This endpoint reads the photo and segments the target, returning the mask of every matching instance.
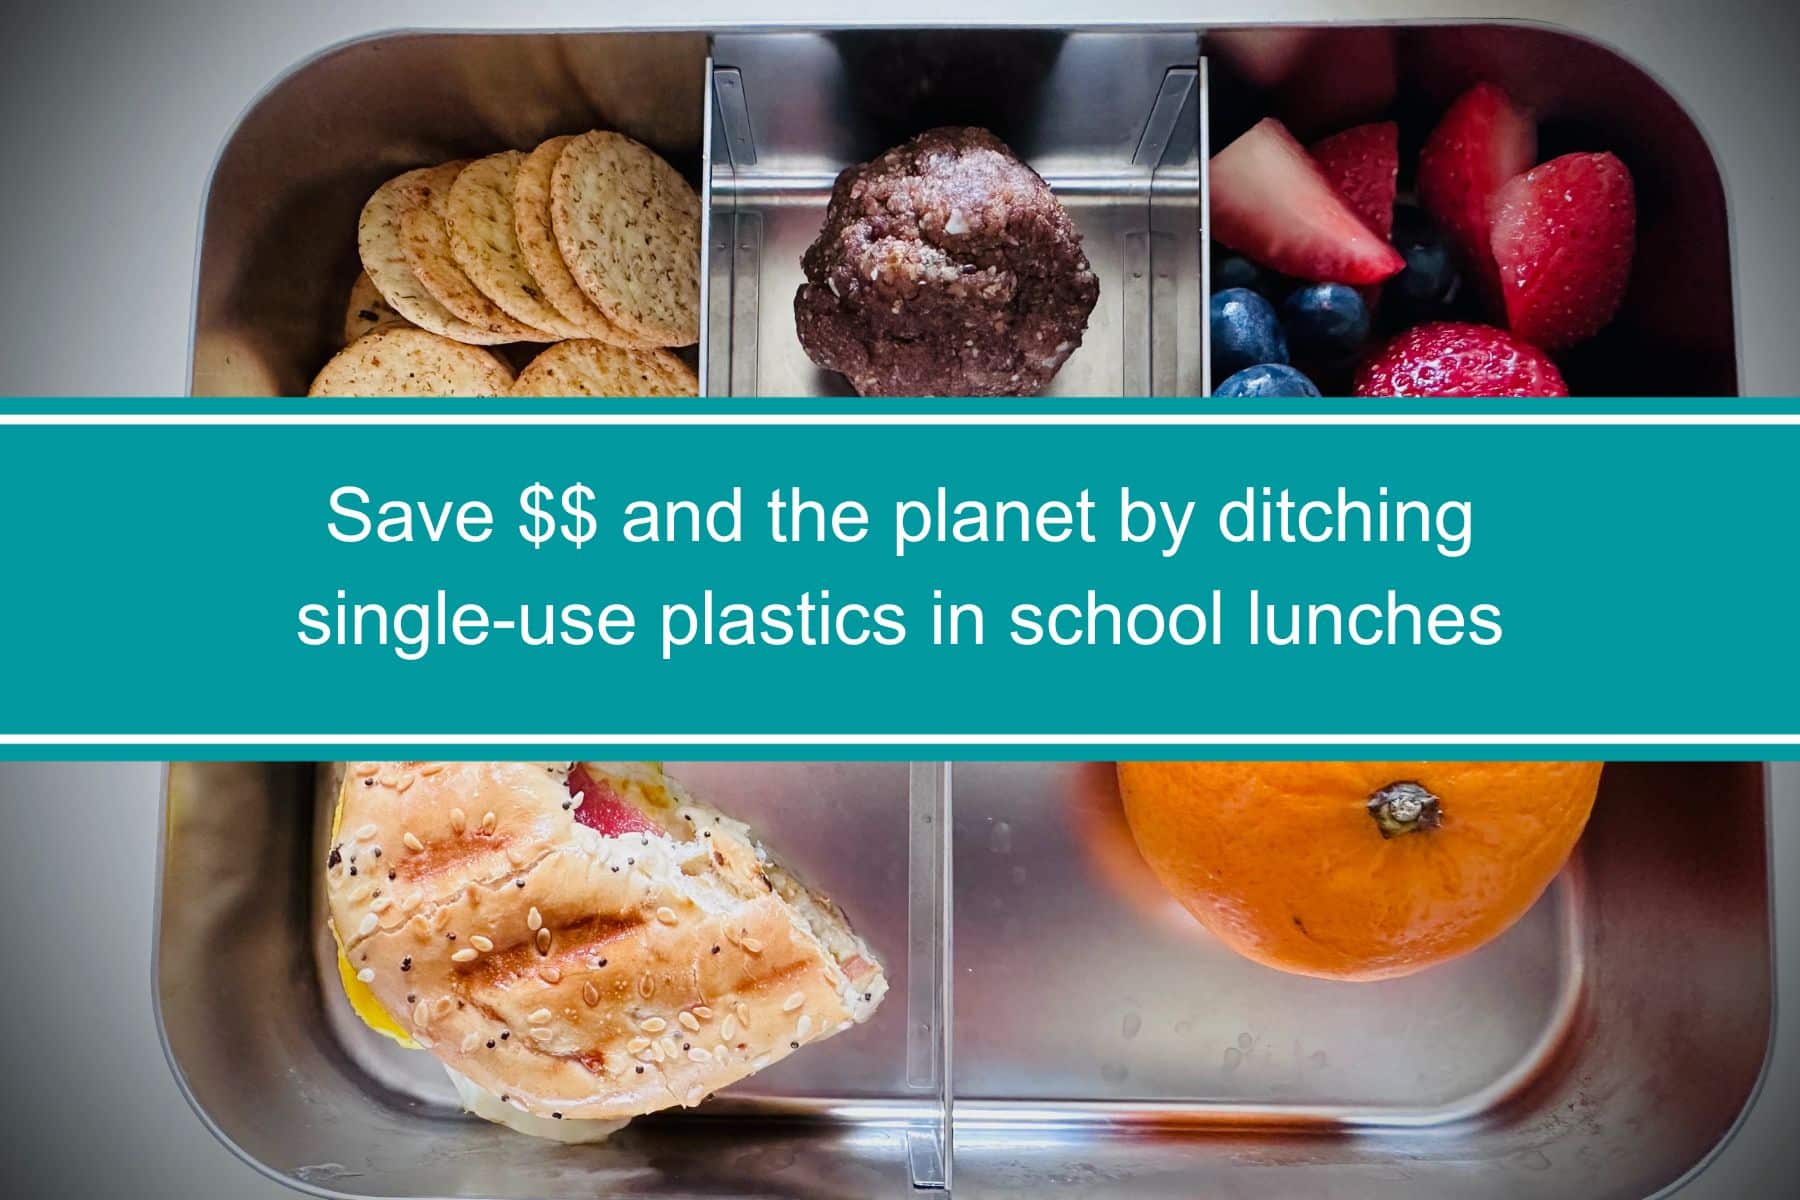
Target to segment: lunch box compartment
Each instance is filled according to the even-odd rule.
[[[1567,32],[1518,24],[1438,24],[1417,26],[1259,27],[1216,31],[1202,38],[1209,74],[1210,142],[1216,152],[1266,115],[1284,118],[1306,142],[1362,121],[1395,118],[1401,126],[1401,186],[1407,189],[1419,147],[1450,103],[1477,81],[1496,83],[1538,116],[1540,161],[1571,152],[1612,151],[1630,167],[1636,191],[1638,238],[1631,282],[1620,315],[1595,338],[1557,357],[1574,396],[1729,396],[1738,393],[1730,239],[1723,185],[1705,137],[1681,104],[1646,71],[1600,43]],[[1343,80],[1343,107],[1330,104],[1334,77]],[[1393,88],[1371,87],[1367,79],[1385,80],[1391,60]],[[1360,95],[1373,102],[1358,109]]]
[[[1194,33],[879,30],[848,33],[738,33],[714,39],[710,144],[706,386],[714,396],[853,396],[846,379],[812,364],[796,335],[793,299],[804,278],[800,258],[820,231],[835,176],[931,127],[948,124],[987,126],[1047,180],[1076,225],[1101,289],[1084,337],[1049,387],[1051,396],[1199,395],[1203,388],[1200,177],[1205,93]]]
[[[355,234],[362,205],[382,182],[411,168],[511,149],[529,150],[547,137],[597,128],[616,129],[642,141],[663,155],[695,185],[700,184],[708,38],[691,33],[452,34],[406,33],[383,35],[334,48],[283,75],[251,106],[222,150],[207,195],[201,241],[191,387],[196,396],[305,396],[312,378],[342,343],[346,299],[360,267]],[[536,346],[515,352],[527,360]]]
[[[399,1046],[364,1026],[344,1000],[321,887],[336,794],[323,769],[303,764],[175,764],[169,774],[157,965],[157,1004],[172,1063],[196,1107],[221,1138],[261,1169],[317,1191],[362,1196],[503,1197],[899,1195],[944,1187],[949,1166],[944,1012],[946,795],[942,767],[875,763],[669,764],[695,794],[746,820],[801,877],[829,892],[884,961],[891,992],[870,1021],[755,1074],[693,1111],[645,1116],[600,1145],[565,1147],[513,1133],[464,1114],[435,1058]]]
[[[1405,979],[1357,984],[1292,977],[1225,950],[1156,885],[1124,826],[1111,764],[958,764],[955,773],[955,1107],[957,1180],[977,1196],[1490,1197],[1636,1198],[1656,1193],[1702,1161],[1726,1135],[1755,1088],[1772,1030],[1765,771],[1757,765],[1612,764],[1575,860],[1528,915],[1499,939],[1467,956]]]

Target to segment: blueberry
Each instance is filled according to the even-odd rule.
[[[1313,398],[1322,395],[1316,385],[1304,374],[1288,365],[1276,363],[1255,365],[1236,372],[1221,383],[1213,392],[1213,397],[1228,399],[1251,398]]]
[[[1292,293],[1283,305],[1282,316],[1298,358],[1304,361],[1340,366],[1352,360],[1370,332],[1370,315],[1358,290],[1335,282],[1305,285]]]
[[[1406,303],[1423,307],[1435,307],[1447,305],[1454,299],[1460,280],[1454,256],[1448,246],[1441,241],[1429,241],[1398,247],[1406,265],[1393,279],[1390,285]]]
[[[1267,294],[1268,280],[1263,269],[1246,257],[1234,254],[1226,254],[1214,259],[1211,279],[1214,292],[1238,288],[1244,288]]]
[[[1414,315],[1429,315],[1448,306],[1456,297],[1461,282],[1456,256],[1447,240],[1428,218],[1416,210],[1397,211],[1394,239],[1395,247],[1405,261],[1405,267],[1388,282],[1388,291]]]
[[[1273,305],[1259,293],[1243,288],[1233,288],[1213,294],[1210,304],[1210,322],[1213,366],[1216,376],[1228,375],[1245,367],[1262,363],[1285,363],[1289,360],[1286,339]]]

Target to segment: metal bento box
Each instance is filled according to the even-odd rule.
[[[1345,1196],[1644,1196],[1701,1164],[1751,1097],[1769,1045],[1772,1010],[1766,775],[1760,765],[1613,764],[1576,859],[1524,920],[1479,952],[1414,977],[1357,986],[1282,975],[1226,952],[1154,885],[1124,832],[1110,764],[703,763],[669,764],[670,773],[763,831],[795,868],[831,890],[885,961],[894,990],[872,1022],[746,1080],[694,1111],[644,1117],[601,1146],[540,1143],[464,1115],[436,1062],[366,1030],[343,1002],[318,884],[333,807],[307,764],[174,764],[170,769],[156,985],[171,1060],[196,1106],[224,1140],[263,1168],[320,1193],[365,1196],[885,1196],[949,1187],[966,1196],[1295,1196],[1328,1191]],[[1692,836],[1695,811],[1705,811],[1706,837]]]
[[[839,898],[885,960],[894,989],[871,1024],[756,1076],[693,1112],[644,1118],[601,1147],[548,1146],[463,1116],[435,1065],[371,1036],[339,1003],[314,871],[329,817],[304,764],[174,764],[158,913],[157,1000],[172,1062],[198,1109],[227,1142],[265,1170],[320,1194],[368,1196],[889,1196],[950,1187],[967,1196],[1639,1197],[1669,1186],[1706,1162],[1755,1091],[1772,1029],[1767,773],[1759,765],[1613,765],[1575,863],[1522,923],[1469,958],[1414,978],[1348,988],[1283,976],[1229,956],[1135,872],[1108,764],[706,763],[670,764],[694,790],[747,819]],[[812,367],[795,338],[791,297],[833,176],[942,110],[947,90],[963,120],[992,127],[1049,180],[1073,215],[1102,286],[1086,339],[1053,385],[1058,395],[1198,397],[1206,391],[1207,157],[1283,98],[1210,53],[1211,30],[1111,29],[489,33],[398,33],[350,43],[305,62],[271,86],[223,148],[206,201],[191,375],[197,396],[297,395],[330,351],[356,264],[355,215],[371,188],[398,170],[599,125],[645,140],[694,182],[703,203],[702,325],[697,357],[704,395],[740,397],[842,394],[843,382]],[[1567,366],[1579,394],[1730,395],[1738,389],[1727,208],[1718,173],[1695,122],[1647,72],[1594,42],[1543,28],[1488,24],[1391,27],[1404,136],[1473,79],[1497,80],[1544,110],[1547,149],[1601,132],[1639,182],[1639,263],[1621,317]],[[856,82],[872,59],[903,63],[925,82],[897,106]],[[1011,69],[939,78],[973,56]],[[250,965],[227,976],[208,968],[224,954]],[[1284,29],[1233,29],[1240,46]]]

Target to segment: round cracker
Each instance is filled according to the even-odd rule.
[[[461,320],[427,290],[407,262],[400,230],[404,213],[430,204],[434,168],[416,168],[386,182],[367,200],[358,221],[358,248],[363,267],[379,292],[402,317],[423,329],[470,344],[487,345],[503,343],[512,339]]]
[[[453,260],[484,295],[513,319],[564,338],[584,337],[582,329],[568,320],[549,302],[522,258],[516,232],[512,198],[518,167],[525,157],[520,151],[507,151],[472,162],[459,173],[446,198],[444,221]]]
[[[642,144],[615,132],[592,132],[575,137],[562,151],[552,175],[551,204],[553,224],[561,253],[578,285],[615,323],[633,335],[667,346],[689,345],[699,340],[700,206],[696,193],[673,167]]]
[[[513,382],[513,372],[492,352],[407,325],[393,325],[370,332],[336,354],[316,376],[308,393],[312,397],[491,397],[507,395]]]
[[[515,341],[556,341],[556,335],[512,318],[477,288],[452,256],[445,220],[449,192],[467,163],[459,160],[433,169],[427,179],[429,194],[427,204],[407,210],[401,217],[401,238],[406,261],[423,286],[446,308],[464,322]]]
[[[664,349],[629,349],[590,339],[564,341],[544,349],[519,375],[510,393],[515,396],[554,397],[604,397],[691,398],[698,394],[698,381],[693,371],[677,356]]]
[[[644,343],[614,324],[583,292],[563,260],[556,238],[551,215],[551,178],[559,156],[574,136],[564,135],[543,142],[519,163],[512,198],[516,238],[524,264],[552,306],[581,336],[623,346],[638,346]]]
[[[345,311],[343,344],[347,345],[375,329],[394,324],[406,324],[406,320],[390,305],[366,272],[359,273],[350,290]]]

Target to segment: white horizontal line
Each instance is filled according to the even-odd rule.
[[[489,426],[757,426],[843,425],[848,426],[913,426],[1043,425],[1056,426],[1496,426],[1800,426],[1800,413],[1488,414],[1466,412],[1423,414],[1341,413],[1317,414],[1207,413],[1053,413],[1049,414],[935,413],[888,413],[866,412],[817,414],[787,413],[447,414],[294,414],[272,413],[205,414],[185,413],[65,414],[43,413],[0,414],[0,426],[96,425],[101,426],[369,426],[394,425]]]
[[[603,745],[782,746],[944,745],[973,746],[1149,745],[1214,746],[1369,745],[1631,745],[1635,746],[1800,745],[1800,733],[1743,734],[1628,734],[1606,733],[1505,734],[1405,733],[1359,734],[1167,734],[1133,733],[1000,734],[966,733],[871,734],[823,733],[746,734],[614,733],[512,734],[307,733],[303,734],[0,734],[0,745],[383,745],[455,746],[468,744],[529,746],[582,744]]]

